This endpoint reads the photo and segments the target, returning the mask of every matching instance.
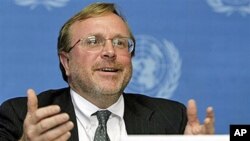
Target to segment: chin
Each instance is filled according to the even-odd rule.
[[[117,90],[103,90],[101,93],[104,95],[119,95],[121,92]]]
[[[103,88],[105,87],[101,88],[99,88],[99,93],[103,95],[120,95],[122,93],[121,89],[116,88],[114,89],[110,89],[110,87],[106,88],[108,87]]]

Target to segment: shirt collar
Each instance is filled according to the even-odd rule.
[[[78,112],[86,117],[90,118],[92,114],[99,110],[104,110],[102,109],[101,109],[96,106],[78,94],[73,90],[71,88],[70,92],[72,99],[73,105],[74,103],[75,108]],[[110,116],[114,116],[115,115],[121,118],[123,118],[124,112],[124,99],[122,94],[117,101],[117,102],[112,105],[106,109],[109,110],[111,113],[112,111],[112,115]]]

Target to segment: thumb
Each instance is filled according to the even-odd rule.
[[[36,111],[38,107],[38,101],[35,91],[32,89],[28,89],[27,92],[28,102],[27,103],[28,113],[32,113]]]
[[[188,102],[187,113],[189,123],[192,124],[199,122],[197,115],[197,108],[196,103],[194,99],[190,99]]]

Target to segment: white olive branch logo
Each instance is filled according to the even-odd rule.
[[[22,6],[26,6],[30,7],[31,11],[32,10],[39,6],[44,6],[47,10],[51,10],[54,6],[55,8],[64,7],[69,0],[15,0],[15,3],[18,5]]]

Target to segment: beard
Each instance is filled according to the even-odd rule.
[[[132,75],[132,66],[131,61],[128,66],[124,67],[125,66],[121,64],[116,62],[111,62],[103,61],[93,65],[91,69],[86,69],[82,67],[79,67],[79,65],[74,63],[72,63],[70,67],[71,69],[70,77],[69,82],[72,88],[76,90],[80,95],[85,96],[83,95],[94,98],[98,98],[101,96],[120,96],[123,92],[130,80]],[[118,74],[114,76],[100,77],[96,71],[99,68],[105,67],[106,66],[111,66],[118,69]]]

